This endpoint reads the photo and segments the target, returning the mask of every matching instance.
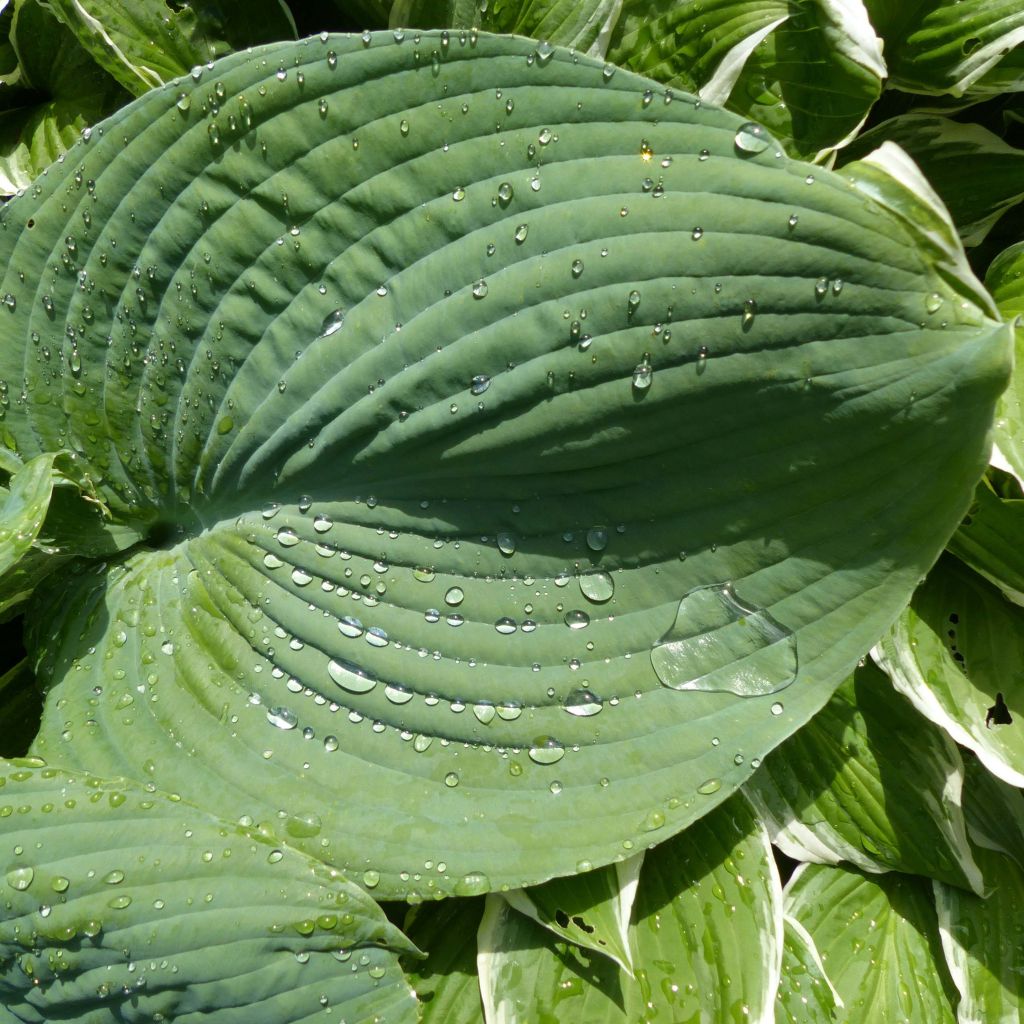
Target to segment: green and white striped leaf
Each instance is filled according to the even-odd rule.
[[[877,160],[847,167],[843,177],[791,161],[734,115],[659,91],[650,80],[520,38],[391,33],[310,40],[239,54],[125,107],[4,212],[0,252],[16,310],[0,317],[0,376],[14,397],[2,423],[22,458],[64,445],[79,453],[118,527],[140,542],[117,559],[87,559],[36,593],[30,644],[49,699],[36,751],[52,761],[152,781],[228,818],[288,819],[298,786],[324,824],[319,837],[295,839],[385,897],[466,893],[536,884],[680,832],[748,779],[752,765],[813,715],[896,614],[959,520],[988,454],[993,403],[1007,380],[1010,332],[967,267],[951,224]],[[31,358],[33,330],[52,347],[50,362]]]
[[[214,1019],[220,1022],[271,1020],[283,1024],[324,1020],[325,1010],[349,1021],[415,1022],[416,1001],[398,966],[397,955],[413,948],[368,897],[336,871],[276,841],[269,830],[225,822],[152,788],[42,766],[38,761],[0,762],[0,835],[4,836],[0,865],[5,881],[0,913],[0,1000],[17,1021],[29,1023],[65,1019],[99,1022],[162,1018],[184,1024]]]
[[[842,1001],[829,980],[813,941],[804,927],[792,917],[785,917],[782,969],[776,1004],[775,1024],[832,1024],[835,1018],[837,1007],[842,1007]]]
[[[992,132],[978,124],[963,123],[933,114],[909,113],[887,120],[859,136],[843,155],[861,156],[887,141],[895,142],[914,159],[949,211],[965,245],[972,246],[980,243],[1003,214],[1024,199],[1024,151],[1009,145]]]
[[[126,97],[114,80],[95,65],[70,32],[63,28],[50,11],[35,0],[25,0],[15,8],[10,39],[18,56],[20,72],[15,83],[0,86],[0,194],[9,195],[29,186],[34,179],[78,141],[82,130],[95,123],[122,103]]]
[[[843,1005],[835,1015],[836,1024],[861,1024],[865,1021],[955,1023],[955,991],[943,956],[930,885],[923,879],[896,873],[866,876],[852,870],[811,864],[799,867],[785,888],[786,914],[796,919],[809,933]]]
[[[869,873],[895,870],[924,875],[981,892],[984,884],[968,843],[961,802],[964,769],[957,747],[942,730],[923,721],[911,703],[893,688],[885,674],[869,663],[843,684],[822,711],[767,758],[745,789],[768,823],[773,843],[795,860],[834,864],[845,861]]]
[[[1000,399],[994,437],[993,464],[1014,474],[1024,487],[1024,373],[1021,369],[1024,364],[1024,332],[1017,330],[1015,345],[1015,369],[1008,387]],[[991,263],[986,273],[985,283],[997,304],[999,312],[1007,321],[1020,323],[1024,313],[1024,242],[1018,242],[1000,253]]]
[[[47,0],[48,6],[96,62],[132,94],[139,95],[230,52],[259,43],[295,37],[295,23],[284,0],[248,0],[244,7],[196,3],[170,9],[163,0],[133,0],[129,5],[118,0]]]
[[[510,890],[502,895],[514,908],[550,930],[557,936],[609,956],[625,971],[633,974],[633,957],[630,943],[629,924],[644,854],[637,855],[600,869],[587,870],[585,865],[577,865],[581,873],[552,881],[529,889]]]
[[[675,3],[670,0],[626,0],[611,39],[607,58],[619,65],[647,75],[667,85],[705,96],[708,102],[724,103],[750,55],[758,44],[790,16],[790,5],[782,0],[719,0],[701,5]]]
[[[959,562],[947,557],[932,570],[892,629],[873,653],[898,690],[907,696],[922,714],[943,728],[957,742],[974,751],[988,770],[1011,785],[1024,786],[1024,630],[1024,609],[1009,603],[996,588]]]
[[[1024,799],[1020,791],[1002,782],[974,764],[968,774],[966,807],[978,858],[995,887],[986,900],[936,882],[935,897],[943,948],[952,977],[959,991],[958,1024],[1018,1024],[1024,1016],[1024,954],[1021,938],[1024,918]]]
[[[1024,535],[1024,501],[1015,477],[992,468],[977,486],[974,499],[963,521],[947,545],[947,549],[976,572],[1000,589],[1006,599],[1018,605],[1024,605],[1024,552],[1021,548],[1021,539]],[[1002,493],[996,493],[997,485]]]
[[[872,22],[883,40],[891,85],[906,91],[937,95],[942,94],[983,96],[1024,89],[1024,10],[1016,0],[949,0],[894,4],[886,0],[865,0]]]
[[[738,794],[685,832],[652,849],[643,860],[631,928],[636,968],[635,980],[604,957],[566,944],[513,910],[502,898],[490,896],[480,932],[478,968],[488,1024],[546,1019],[624,1022],[664,1015],[666,1019],[707,1021],[711,1024],[770,1023],[773,1019],[783,953],[782,893],[768,837],[748,802]]]
[[[836,150],[854,138],[880,94],[887,72],[880,45],[861,0],[805,0],[789,6],[792,13],[754,48],[735,81],[724,95],[709,95],[706,87],[700,94],[762,124],[782,142],[790,154],[818,162],[830,162]]]
[[[425,959],[409,957],[404,963],[407,976],[416,993],[420,1024],[478,1024],[482,1019],[481,997],[476,965],[477,949],[477,934],[481,921],[484,899],[462,898],[418,905],[410,908],[404,927],[408,939],[427,955]]]

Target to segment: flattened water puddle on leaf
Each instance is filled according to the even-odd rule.
[[[796,639],[793,633],[763,609],[745,603],[736,594],[730,582],[696,588],[684,596],[678,607],[675,623],[651,652],[651,661],[660,682],[670,689],[734,693],[740,696],[757,696],[775,693],[792,683],[796,677],[798,665]]]

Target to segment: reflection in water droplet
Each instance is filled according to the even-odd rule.
[[[771,138],[762,126],[753,122],[746,122],[737,129],[734,139],[736,149],[745,154],[751,155],[763,152],[771,145]]]
[[[745,604],[737,596],[729,583],[695,588],[680,601],[674,624],[651,652],[652,664],[661,684],[672,689],[735,693],[740,696],[756,696],[774,693],[794,682],[798,667],[796,637],[764,609]]]
[[[391,702],[398,705],[405,704],[412,700],[414,695],[412,691],[391,684],[387,684],[384,689],[384,693],[387,699]]]
[[[488,293],[488,286],[486,280],[480,278],[472,287],[471,291],[474,298],[481,299],[485,297]]]
[[[586,537],[587,546],[592,550],[596,552],[601,551],[607,546],[608,540],[608,532],[606,527],[602,526],[596,526],[588,530]]]
[[[472,709],[475,716],[482,724],[489,724],[494,718],[496,713],[496,709],[493,705],[487,704],[475,704]]]
[[[512,534],[500,531],[497,535],[497,545],[499,550],[503,555],[510,556],[514,554],[516,550],[516,541]]]
[[[380,627],[370,627],[366,633],[366,641],[373,646],[378,647],[386,647],[389,643],[387,632]]]
[[[321,337],[327,337],[338,331],[343,325],[345,317],[345,311],[339,308],[334,310],[327,315],[324,319],[321,326]]]
[[[643,359],[634,369],[632,379],[632,386],[635,391],[645,391],[650,388],[653,378],[653,370],[650,361],[649,355],[645,354]]]
[[[328,664],[328,672],[334,682],[344,689],[352,693],[360,694],[369,692],[377,685],[377,679],[373,675],[355,664],[339,659],[331,659]]]
[[[287,527],[281,527],[276,534],[276,539],[282,546],[287,547],[295,546],[299,543],[299,539],[295,531]]]
[[[565,624],[571,629],[575,630],[582,629],[589,625],[590,621],[589,615],[583,611],[578,609],[574,609],[567,612],[564,617]]]
[[[490,883],[488,876],[480,872],[470,872],[457,881],[453,888],[454,894],[458,896],[479,896],[489,891]]]
[[[489,388],[491,381],[489,376],[480,374],[473,377],[470,384],[470,390],[472,395],[477,396],[481,395]]]
[[[531,760],[538,764],[545,765],[555,764],[563,758],[566,749],[556,740],[549,736],[540,736],[535,739],[528,752]]]
[[[444,779],[445,786],[452,788],[458,786],[460,780],[458,774],[455,772],[449,772]]]
[[[290,730],[295,728],[297,724],[297,719],[294,713],[290,709],[279,706],[271,707],[267,712],[267,719],[270,723],[278,728],[285,730]]]
[[[614,583],[611,575],[605,572],[596,572],[582,575],[578,579],[580,590],[587,599],[595,603],[602,603],[610,600],[614,593]]]
[[[13,889],[20,891],[27,890],[31,884],[34,878],[34,869],[26,866],[9,871],[6,876],[7,884]]]
[[[422,734],[417,734],[413,740],[413,747],[416,752],[420,753],[424,752],[429,748],[433,741],[433,736]]]
[[[513,721],[519,718],[523,712],[523,708],[517,704],[507,703],[497,705],[496,710],[498,717],[506,721]]]
[[[444,597],[445,603],[453,607],[460,605],[464,597],[464,593],[461,588],[452,586],[446,593]]]
[[[591,717],[601,712],[603,708],[603,701],[589,689],[584,687],[572,690],[567,697],[563,705],[565,711],[577,717]]]
[[[777,716],[782,714],[784,710],[784,705],[780,702],[776,702],[771,705],[771,711],[772,715]]]
[[[522,244],[527,238],[529,229],[527,223],[521,223],[515,228],[513,237],[517,244]]]
[[[498,619],[494,624],[496,631],[502,634],[507,635],[515,633],[518,627],[516,622],[511,618],[506,616]]]
[[[717,792],[721,787],[721,780],[716,778],[710,778],[702,783],[698,788],[698,793],[705,795],[711,795]]]
[[[928,313],[935,313],[940,309],[944,302],[942,295],[936,292],[933,292],[928,295],[925,302],[925,306]]]
[[[344,635],[351,638],[358,638],[363,634],[364,630],[362,622],[357,618],[350,616],[342,616],[338,622],[338,629]]]
[[[748,329],[752,326],[757,310],[757,304],[755,298],[749,298],[744,301],[741,324],[744,329]]]

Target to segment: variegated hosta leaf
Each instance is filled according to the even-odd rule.
[[[15,308],[0,312],[0,375],[12,398],[2,426],[23,459],[61,446],[79,452],[119,528],[135,531],[139,547],[113,559],[88,559],[37,592],[31,648],[50,696],[36,750],[53,761],[149,780],[227,817],[271,822],[381,895],[476,894],[597,867],[681,831],[744,782],[759,759],[814,714],[901,607],[957,523],[988,454],[992,406],[1007,377],[1009,332],[968,270],[952,226],[905,165],[886,158],[847,167],[842,177],[790,161],[755,125],[597,61],[520,39],[457,33],[390,33],[291,43],[230,57],[127,106],[4,211],[0,253]],[[321,819],[317,836],[303,834],[305,814]]]
[[[1024,150],[1015,148],[981,125],[961,123],[939,115],[912,113],[892,118],[862,134],[843,155],[863,156],[886,141],[895,142],[912,156],[947,206],[965,245],[979,245],[1003,214],[1024,199]]]
[[[976,488],[974,499],[963,521],[947,545],[948,550],[998,588],[1007,599],[1017,605],[1024,605],[1024,552],[1020,542],[1024,534],[1024,502],[1016,477],[991,468]]]
[[[415,989],[421,1024],[481,1024],[483,1012],[477,970],[477,935],[485,901],[481,898],[461,898],[410,907],[404,927],[406,935],[427,955],[425,959],[408,957],[404,964],[410,982]]]
[[[890,83],[900,89],[921,93],[983,96],[1024,89],[1024,8],[1015,0],[950,0],[895,4],[887,0],[865,0],[873,24],[884,41],[884,51],[890,74]]]
[[[936,881],[935,897],[942,942],[950,972],[960,993],[958,1016],[959,1024],[1018,1024],[1024,1014],[1024,865],[1024,801],[1020,791],[994,778],[980,767],[968,773],[966,808],[976,843],[976,856],[994,885],[992,893],[984,900]]]
[[[333,869],[276,841],[271,833],[214,818],[172,796],[133,784],[41,766],[36,760],[0,762],[0,859],[4,896],[0,904],[0,1002],[18,1022],[73,1020],[95,1023],[166,1019],[185,1024],[271,1020],[284,1024],[339,1019],[399,1023],[416,1021],[416,1001],[397,964],[397,955],[413,948],[368,896]]]
[[[993,462],[1002,468],[1011,471],[1024,486],[1024,369],[1024,331],[1017,329],[1015,344],[1015,369],[1008,387],[1000,399],[995,427],[995,446]],[[999,312],[1006,320],[1020,324],[1024,315],[1024,242],[1019,242],[1000,253],[991,263],[986,273],[985,282],[997,304]]]
[[[48,5],[93,59],[135,96],[223,55],[247,46],[295,36],[295,23],[284,0],[248,0],[244,9],[203,4],[185,4],[171,11],[163,0],[134,0],[129,4],[111,0],[48,0]]]
[[[806,0],[790,5],[791,15],[755,46],[736,80],[718,102],[726,101],[729,108],[764,125],[785,144],[789,153],[818,162],[830,161],[835,151],[855,136],[881,92],[887,71],[878,39],[861,0]]]
[[[1024,668],[1024,609],[1008,602],[996,588],[956,560],[947,557],[933,569],[891,631],[875,649],[875,657],[900,692],[907,695],[921,713],[945,729],[955,741],[973,750],[992,773],[1015,786],[1024,786]]]
[[[852,870],[810,864],[799,868],[785,888],[785,911],[806,929],[820,954],[821,961],[844,1006],[836,1010],[835,1024],[861,1024],[868,1021],[888,1021],[912,1024],[925,1020],[934,1024],[955,1024],[954,1002],[956,995],[943,955],[930,885],[923,879],[896,873],[866,876]]]
[[[842,1002],[827,976],[814,943],[806,929],[790,916],[784,919],[785,926],[781,977],[777,997],[775,1024],[831,1024],[835,1019],[837,1008],[842,1006]]]
[[[503,896],[514,908],[548,928],[557,936],[609,956],[630,974],[634,971],[629,926],[643,855],[639,854],[601,869],[586,870],[583,864],[580,873],[527,889],[510,890]]]
[[[737,794],[684,833],[656,847],[644,857],[630,931],[636,966],[635,979],[601,955],[567,945],[510,907],[503,897],[490,896],[480,929],[478,967],[488,1024],[508,1024],[545,1019],[598,1021],[619,1024],[647,1019],[704,1020],[718,1024],[771,1024],[783,955],[782,894],[767,834],[746,800]]]
[[[984,884],[968,844],[961,802],[964,769],[957,747],[942,730],[924,721],[909,701],[894,690],[885,674],[869,663],[843,684],[822,711],[768,758],[745,788],[769,823],[774,843],[793,859],[834,864],[844,860],[867,872],[895,870],[934,877],[981,893]]]

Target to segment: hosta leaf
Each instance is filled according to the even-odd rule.
[[[777,995],[775,1024],[831,1024],[835,1020],[836,1008],[843,1005],[825,972],[819,954],[809,934],[795,919],[787,916],[784,920],[785,927],[781,978]]]
[[[609,956],[625,970],[632,973],[633,961],[629,935],[629,924],[643,856],[639,854],[613,865],[591,871],[580,865],[581,873],[525,890],[511,890],[503,895],[513,907],[551,930],[555,935]]]
[[[1015,343],[1015,369],[1008,387],[1000,400],[995,428],[995,446],[993,463],[1012,472],[1024,485],[1024,370],[1024,332],[1018,331]],[[1000,314],[1009,321],[1017,323],[1024,314],[1024,242],[1019,242],[1000,253],[991,263],[986,273],[985,282],[997,304]]]
[[[893,141],[911,155],[948,208],[965,245],[978,245],[1000,217],[1024,198],[1024,151],[1011,146],[981,125],[961,123],[939,115],[910,113],[885,121],[860,136],[842,155],[862,156],[887,141]]]
[[[37,0],[27,0],[16,7],[10,38],[19,57],[21,72],[16,85],[0,87],[12,91],[2,94],[3,104],[0,114],[0,194],[8,195],[28,186],[43,170],[80,138],[81,131],[115,109],[126,98],[117,83],[94,64],[72,35]]]
[[[890,83],[899,89],[926,94],[979,95],[1020,90],[1024,85],[1020,47],[1024,39],[1024,11],[1016,0],[917,0],[894,5],[886,0],[865,0],[872,22],[884,40],[884,51],[890,74]]]
[[[94,60],[135,96],[225,54],[252,44],[295,36],[295,24],[283,0],[250,0],[244,8],[187,2],[171,8],[162,0],[132,0],[131,5],[113,0],[48,0],[48,5]]]
[[[961,801],[964,768],[957,748],[941,729],[927,725],[907,699],[894,691],[886,675],[869,663],[842,685],[822,711],[770,756],[746,788],[770,824],[773,842],[792,858],[833,864],[844,860],[870,873],[894,869],[937,878],[982,892],[982,881],[967,840]]]
[[[764,125],[795,155],[822,162],[855,135],[878,98],[887,73],[880,46],[860,0],[805,0],[792,6],[793,14],[762,40],[752,52],[730,90],[716,100]]]
[[[1013,785],[1024,786],[1024,737],[1021,732],[1024,710],[1024,609],[1007,602],[996,588],[957,561],[947,558],[932,570],[888,636],[884,637],[874,653],[898,690],[908,696],[920,712],[946,730],[955,741],[973,750],[992,773]]]
[[[967,514],[946,548],[981,575],[999,588],[1007,599],[1018,605],[1024,605],[1024,554],[1019,543],[1024,533],[1024,503],[1014,477],[1000,474],[999,470],[991,470],[977,486],[974,499]],[[1006,496],[996,492],[995,486],[1001,486],[1001,480],[1010,482],[1011,494]]]
[[[367,896],[332,869],[275,841],[272,834],[216,819],[177,799],[133,784],[39,766],[38,762],[0,762],[0,828],[5,839],[0,867],[6,882],[0,918],[0,999],[19,1022],[72,1019],[91,1023],[167,1018],[183,1024],[214,1018],[219,1022],[266,1020],[292,1022],[322,1020],[326,1010],[349,1020],[416,1021],[415,999],[397,965],[397,954],[412,947]]]
[[[16,311],[1,316],[0,375],[14,397],[3,424],[23,458],[63,445],[81,453],[114,518],[146,543],[103,566],[90,561],[37,593],[31,646],[50,697],[37,750],[52,760],[150,780],[230,819],[316,813],[322,834],[294,840],[386,895],[473,894],[572,873],[582,859],[597,867],[684,829],[750,777],[751,765],[815,713],[901,607],[957,523],[988,455],[993,401],[1006,382],[1009,332],[968,270],[949,220],[878,162],[849,166],[843,178],[794,163],[734,115],[660,92],[646,79],[516,38],[391,33],[285,45],[226,58],[212,70],[148,94],[102,125],[31,194],[8,205],[0,249]],[[51,359],[36,355],[31,331],[47,337]]]
[[[772,1021],[782,959],[783,928],[781,890],[766,832],[743,797],[738,794],[685,832],[648,852],[642,865],[631,931],[637,966],[635,979],[602,956],[563,943],[494,896],[490,896],[480,931],[479,974],[488,1023],[550,1019],[621,1022],[651,1019],[657,1014],[673,1020],[702,1020],[718,1024]]]
[[[0,487],[0,577],[8,573],[32,547],[41,529],[50,503],[56,475],[53,464],[62,453],[54,452],[35,456],[13,474],[6,487]]]
[[[844,1005],[836,1014],[836,1024],[860,1024],[864,1021],[928,1021],[934,1024],[954,1024],[955,992],[943,957],[930,885],[922,879],[896,873],[866,877],[853,870],[807,864],[796,872],[786,887],[785,910],[807,930],[820,954],[822,962]]]
[[[448,899],[436,904],[422,904],[411,908],[405,924],[405,933],[427,955],[426,959],[409,958],[405,964],[408,977],[416,992],[421,1024],[479,1024],[482,1018],[481,996],[476,966],[478,929],[481,921],[484,899]]]
[[[968,812],[989,834],[976,836],[982,846],[975,852],[988,877],[998,881],[993,893],[985,900],[940,883],[935,883],[935,898],[943,947],[952,977],[960,993],[958,1020],[964,1024],[1018,1024],[1024,1014],[1024,989],[1021,933],[1024,916],[1024,869],[1021,864],[1021,843],[1024,838],[1024,810],[1020,791],[999,782],[982,769],[971,774],[966,803]],[[1005,850],[990,849],[1002,841]]]
[[[1020,868],[1024,871],[1024,792],[1004,782],[986,770],[975,757],[969,755],[964,758],[967,771],[965,810],[971,839],[977,845],[1006,854],[1015,860]],[[998,876],[992,876],[993,885],[998,885]]]

